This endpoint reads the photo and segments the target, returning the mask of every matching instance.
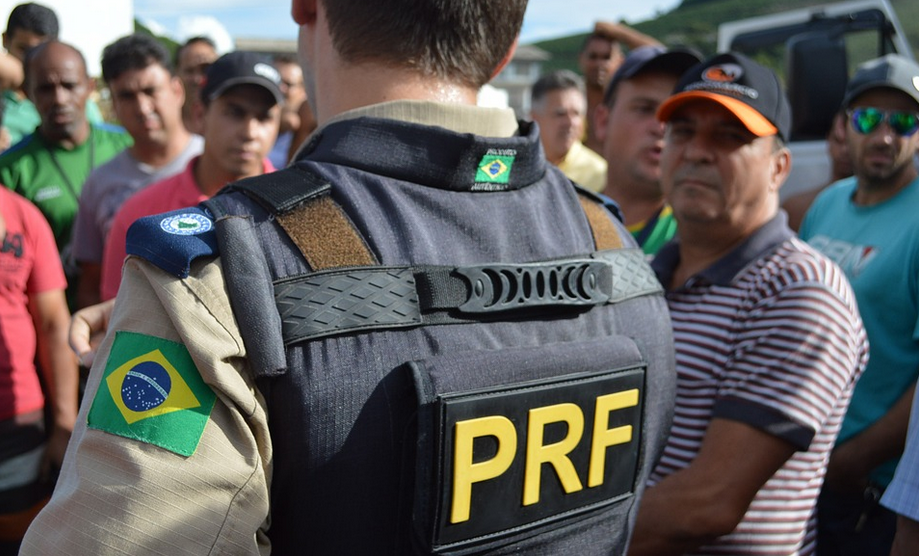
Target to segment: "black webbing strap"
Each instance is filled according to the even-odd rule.
[[[379,263],[348,216],[331,197],[331,183],[305,168],[295,165],[286,169],[263,176],[261,180],[245,180],[234,184],[233,188],[243,191],[272,213],[314,271],[353,266],[373,266]]]
[[[557,316],[566,311],[578,312],[590,307],[662,292],[660,285],[639,249],[619,249],[593,253],[589,256],[515,265],[501,264],[458,267],[371,267],[320,272],[280,281],[275,284],[275,298],[281,317],[284,342],[287,346],[300,341],[354,332],[492,320],[511,317],[522,312]]]
[[[315,272],[308,275],[279,281],[274,286],[274,299],[278,312],[263,310],[271,305],[262,289],[251,285],[269,283],[264,256],[251,251],[258,245],[250,219],[224,214],[219,202],[208,203],[218,220],[224,220],[218,231],[234,313],[250,316],[239,323],[252,324],[242,331],[247,348],[264,376],[286,372],[286,356],[275,332],[280,325],[284,345],[317,338],[360,331],[499,319],[523,311],[556,314],[561,310],[579,311],[593,306],[662,291],[640,250],[623,250],[621,238],[606,209],[593,197],[578,195],[598,250],[588,257],[515,265],[484,265],[461,267],[382,268],[345,212],[331,199],[331,183],[297,165],[277,172],[237,182],[229,188],[242,191],[272,213]]]
[[[287,361],[283,341],[281,320],[275,305],[270,275],[264,253],[260,247],[251,217],[238,215],[225,209],[222,196],[218,195],[204,202],[215,218],[217,239],[221,257],[224,279],[229,295],[230,304],[237,321],[253,373],[258,376],[276,376],[286,373]]]

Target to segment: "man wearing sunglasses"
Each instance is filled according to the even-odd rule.
[[[847,117],[846,136],[856,175],[830,186],[816,200],[804,219],[800,236],[835,260],[845,271],[855,292],[869,339],[871,359],[855,390],[830,460],[818,508],[818,555],[853,554],[864,555],[889,554],[895,526],[895,514],[877,504],[892,477],[905,440],[912,396],[919,369],[919,185],[915,159],[919,142],[919,64],[900,56],[890,55],[862,64],[847,86],[843,106]]]

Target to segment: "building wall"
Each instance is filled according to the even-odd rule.
[[[548,53],[535,47],[526,45],[519,47],[514,57],[502,71],[489,83],[495,87],[507,91],[509,106],[514,109],[518,118],[527,120],[530,109],[530,96],[532,85],[541,76],[543,63],[550,58]]]

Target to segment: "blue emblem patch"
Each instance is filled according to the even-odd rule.
[[[216,223],[209,212],[199,207],[193,207],[162,214],[140,218],[132,224],[128,230],[126,240],[126,254],[139,256],[179,278],[184,278],[189,275],[191,263],[197,258],[217,255]]]
[[[160,228],[169,234],[186,236],[203,234],[209,231],[213,228],[213,224],[212,220],[203,215],[194,213],[184,213],[164,218],[160,223]]]

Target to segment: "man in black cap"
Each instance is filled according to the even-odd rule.
[[[208,68],[200,93],[201,101],[196,107],[196,117],[203,131],[204,145],[202,154],[192,159],[183,172],[152,185],[128,199],[114,216],[103,254],[100,292],[102,301],[114,298],[120,285],[122,264],[126,255],[125,239],[128,227],[138,218],[196,204],[210,197],[230,182],[275,170],[267,156],[277,135],[284,96],[280,89],[280,75],[269,58],[250,52],[237,51],[224,55]]]
[[[640,509],[630,554],[755,554],[792,555],[812,553],[815,533],[814,507],[828,456],[856,379],[865,364],[867,345],[852,292],[838,267],[795,237],[778,209],[779,190],[789,171],[790,155],[783,143],[790,129],[790,108],[774,73],[740,54],[721,54],[689,69],[657,113],[666,126],[661,166],[662,187],[679,225],[679,236],[660,251],[652,264],[667,292],[675,335],[677,384],[675,416],[667,446],[652,475]]]
[[[644,46],[632,50],[613,76],[605,93],[603,103],[596,109],[596,121],[593,125],[603,146],[602,152],[608,164],[603,193],[617,201],[627,227],[646,254],[654,255],[676,233],[676,223],[660,188],[660,156],[663,145],[663,124],[655,118],[658,107],[671,93],[679,77],[702,58],[691,51],[679,49],[669,50],[661,46]]]
[[[808,211],[800,231],[800,237],[837,262],[853,285],[871,345],[871,356],[867,369],[857,385],[828,466],[826,481],[820,497],[818,549],[819,554],[888,555],[896,523],[896,514],[877,504],[893,476],[904,445],[913,391],[919,374],[919,343],[916,332],[919,319],[919,244],[916,240],[919,235],[919,175],[914,162],[919,143],[919,65],[899,55],[890,55],[864,63],[848,83],[842,106],[847,115],[846,136],[855,175],[824,190]]]

